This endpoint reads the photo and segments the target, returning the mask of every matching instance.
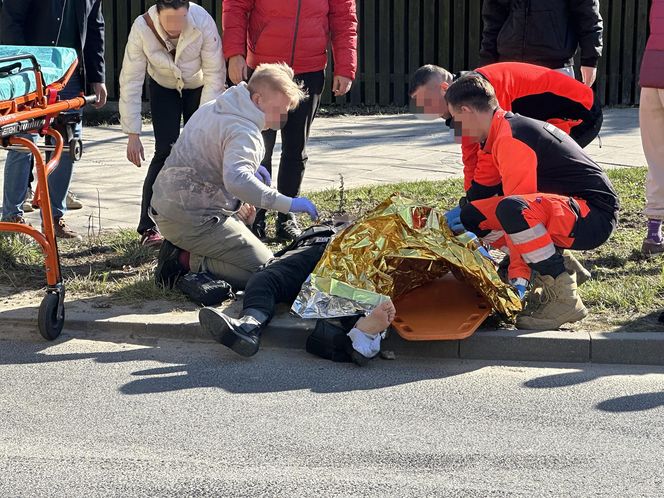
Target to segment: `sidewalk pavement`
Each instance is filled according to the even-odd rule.
[[[423,179],[438,180],[462,176],[460,149],[441,122],[418,122],[406,115],[321,118],[315,122],[309,147],[310,158],[303,188],[308,191],[338,187],[341,173],[346,187]],[[484,330],[463,341],[432,342],[407,342],[392,334],[385,347],[394,350],[398,356],[534,361],[664,364],[664,334],[623,332],[597,333],[563,331],[529,332],[510,330]],[[76,230],[86,234],[90,218],[96,218],[99,210],[103,229],[134,228],[138,219],[142,184],[147,163],[140,170],[125,160],[126,140],[116,125],[85,129],[85,157],[76,166],[72,189],[86,205],[81,211],[69,213],[68,222]],[[124,341],[129,338],[145,338],[176,337],[183,340],[211,340],[201,334],[194,305],[173,311],[173,303],[152,302],[134,306],[120,306],[104,298],[68,299],[64,339],[71,336]],[[597,140],[586,149],[604,168],[645,166],[640,141],[637,109],[614,109],[606,111],[601,143]],[[284,310],[272,322],[265,335],[264,346],[303,348],[314,322],[294,319]],[[3,338],[26,334],[40,340],[36,328],[37,305],[15,309],[10,298],[0,300],[0,330]],[[146,157],[150,158],[155,144],[151,128],[146,127],[144,138]],[[233,314],[239,312],[239,302],[224,305]],[[27,217],[33,224],[38,223],[38,215],[34,213]],[[0,170],[4,169],[4,153],[0,151]]]
[[[304,178],[303,191],[337,188],[342,174],[346,188],[363,185],[391,183],[416,180],[438,180],[462,176],[460,147],[442,122],[420,122],[410,115],[383,115],[379,116],[354,116],[317,119],[314,124],[308,150],[310,158]],[[142,186],[148,163],[138,168],[126,161],[126,138],[121,132],[119,126],[102,126],[84,129],[85,152],[82,160],[76,164],[71,190],[77,194],[84,204],[83,210],[70,212],[66,218],[71,227],[85,235],[93,218],[97,229],[100,212],[102,229],[135,228],[139,217]],[[586,148],[597,162],[607,168],[645,166],[638,125],[638,109],[606,109],[600,144],[597,139]],[[146,157],[150,159],[154,149],[154,139],[151,126],[146,126],[143,135]],[[4,173],[5,152],[0,149],[0,178]],[[39,223],[38,213],[32,213],[26,217],[34,225]],[[275,170],[273,176],[276,180],[279,149],[274,156]]]
[[[529,361],[548,362],[664,365],[664,334],[660,332],[592,332],[564,330],[539,332],[512,330],[480,330],[466,340],[413,342],[402,340],[394,330],[383,344],[383,350],[394,351],[398,359],[404,358],[475,359],[501,361]],[[197,308],[192,304],[178,305],[178,309],[173,311],[173,303],[156,301],[132,306],[116,305],[109,298],[96,298],[70,299],[66,304],[67,320],[60,341],[76,338],[126,343],[133,342],[152,344],[159,339],[171,339],[183,341],[210,342],[212,347],[222,348],[200,329],[197,317]],[[263,333],[262,346],[303,350],[308,336],[313,330],[316,321],[297,319],[288,314],[288,308],[284,305]],[[20,308],[12,307],[11,299],[0,299],[0,340],[13,339],[43,341],[37,330],[37,304]],[[241,308],[240,301],[225,303],[219,308],[236,317]]]

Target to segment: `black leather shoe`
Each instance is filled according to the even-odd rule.
[[[182,250],[170,242],[164,239],[160,248],[157,266],[155,270],[155,282],[157,286],[165,288],[172,289],[175,284],[180,277],[188,272],[179,262],[179,256]]]
[[[252,356],[258,352],[260,345],[260,331],[262,327],[262,323],[252,316],[246,316],[236,319],[230,317],[211,308],[203,308],[199,313],[199,322],[202,328],[212,335],[217,341],[233,350],[240,355],[246,357]]]
[[[363,367],[367,365],[372,358],[367,357],[360,353],[352,349],[350,353],[352,361],[358,366]]]
[[[276,238],[290,241],[295,239],[301,235],[302,231],[299,226],[295,217],[293,214],[284,215],[280,213],[277,218],[276,231]]]

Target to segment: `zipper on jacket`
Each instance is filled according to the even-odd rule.
[[[290,65],[292,69],[294,63],[296,43],[298,34],[299,25],[301,9],[302,0],[298,0],[297,5],[294,34],[293,38],[293,42],[291,58]]]
[[[521,60],[525,60],[526,45],[526,41],[528,25],[528,21],[529,13],[531,5],[531,0],[526,0],[525,5],[525,9],[524,30],[522,42],[522,49]]]

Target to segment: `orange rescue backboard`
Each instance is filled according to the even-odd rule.
[[[473,334],[491,312],[491,307],[477,291],[468,283],[457,280],[450,272],[444,277],[421,286],[397,298],[394,303],[397,313],[392,325],[402,338],[412,341],[439,340],[453,340],[466,338]]]

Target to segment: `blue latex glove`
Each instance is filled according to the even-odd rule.
[[[510,279],[510,283],[517,293],[520,299],[523,300],[525,296],[527,290],[528,282],[525,278],[515,278],[514,279]]]
[[[520,299],[522,300],[525,298],[526,290],[527,290],[526,286],[518,284],[514,286],[514,287]]]
[[[257,178],[263,183],[267,186],[271,186],[271,176],[268,170],[262,165],[260,165],[255,174],[256,178]]]
[[[464,232],[465,228],[462,223],[460,217],[461,211],[461,207],[457,206],[444,214],[449,227],[453,232],[458,233]]]
[[[293,198],[289,212],[294,213],[307,213],[310,217],[313,222],[318,218],[318,213],[316,207],[309,199],[302,197]]]

